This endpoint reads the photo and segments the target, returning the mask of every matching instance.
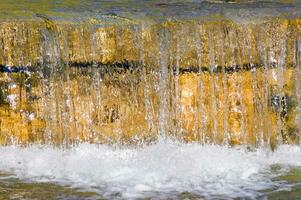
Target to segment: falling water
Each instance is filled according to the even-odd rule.
[[[204,145],[205,143],[205,137],[204,120],[205,116],[204,111],[205,113],[203,106],[202,101],[203,103],[203,95],[202,97],[203,92],[202,92],[204,88],[203,89],[203,84],[204,84],[201,76],[202,72],[202,50],[200,38],[200,34],[198,29],[196,30],[198,30],[195,34],[195,43],[197,58],[197,62],[199,77],[200,75],[197,86],[199,95],[196,97],[199,101],[198,108],[198,118],[197,118],[199,122],[199,131],[200,143]]]
[[[300,37],[296,39],[295,53],[294,60],[296,64],[297,72],[295,76],[296,78],[296,93],[298,105],[297,110],[297,115],[296,122],[298,125],[298,129],[300,129],[301,119],[301,107],[300,103],[301,97],[299,92],[298,92],[300,88],[300,80],[297,78],[300,77],[301,69],[300,70],[301,64],[301,41]],[[299,132],[299,143],[301,146],[301,132]]]
[[[270,145],[274,146],[286,143],[294,144],[299,142],[299,88],[300,42],[297,27],[285,25],[293,22],[283,21],[260,25],[241,25],[222,21],[218,25],[170,22],[159,25],[145,24],[131,24],[119,26],[100,26],[94,23],[86,24],[60,24],[45,18],[45,21],[34,24],[35,30],[27,28],[27,24],[21,24],[2,22],[2,33],[1,99],[3,112],[11,113],[2,118],[1,129],[1,144],[14,144],[49,143],[66,146],[87,141],[95,143],[120,143],[129,144],[146,140],[152,141],[160,134],[165,136],[172,135],[181,140],[196,141],[201,143],[246,144],[258,146]],[[13,126],[10,122],[13,116],[17,125]],[[262,30],[265,25],[270,28],[267,32]],[[278,34],[271,34],[279,28]],[[192,30],[196,34],[188,34]],[[15,57],[13,49],[17,49]]]

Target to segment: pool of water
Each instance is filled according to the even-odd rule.
[[[16,175],[5,173],[0,173],[0,199],[31,200],[54,199],[96,199],[101,197],[96,192],[82,191],[78,189],[60,185],[52,183],[43,183],[35,182],[28,180],[22,180],[18,179]]]
[[[232,148],[217,146],[193,144],[183,144],[176,142],[164,140],[152,145],[137,148],[127,147],[116,147],[105,145],[82,144],[72,149],[64,150],[51,147],[33,146],[25,148],[19,147],[0,147],[0,194],[2,198],[17,199],[136,199],[146,199],[150,198],[161,199],[171,198],[180,199],[186,198],[191,199],[251,199],[255,198],[270,199],[289,198],[296,199],[301,198],[301,148],[296,146],[281,146],[274,152],[268,149]]]
[[[59,184],[51,183],[46,183],[34,182],[27,180],[19,180],[15,175],[0,173],[0,199],[30,200],[57,199],[62,199],[66,200],[71,199],[107,199],[104,197],[105,191],[102,193],[98,193],[94,191],[84,191],[79,188],[73,188],[69,186],[64,186]],[[266,199],[296,199],[301,198],[301,189],[296,186],[289,188],[278,188],[267,190],[261,191],[261,198]],[[205,197],[199,194],[192,192],[181,192],[173,191],[175,192],[161,194],[156,192],[154,195],[149,195],[150,197],[140,198],[141,199],[148,199],[151,197],[155,198],[155,199],[160,196],[167,197],[179,199],[204,199]],[[278,181],[279,180],[287,181],[287,183],[291,182],[293,184],[300,181],[301,172],[298,169],[297,175],[295,170],[291,170],[293,171],[287,173],[286,176],[279,177]],[[121,200],[121,193],[117,193],[111,196],[117,199],[120,198]],[[299,178],[299,180],[286,180],[287,176],[291,177],[291,176],[295,177],[293,179]],[[216,199],[228,199],[227,197],[221,196],[215,196]],[[235,199],[242,199],[245,197],[238,197]]]

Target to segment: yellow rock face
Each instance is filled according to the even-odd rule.
[[[91,142],[104,143],[118,142],[130,144],[143,140],[152,140],[157,137],[158,123],[160,111],[158,95],[155,90],[156,84],[156,77],[148,76],[142,78],[136,73],[116,74],[111,77],[103,77],[102,81],[95,85],[91,76],[77,74],[74,78],[72,72],[68,81],[58,75],[44,84],[41,79],[39,84],[33,86],[30,93],[26,93],[24,86],[17,85],[7,91],[7,98],[6,103],[1,104],[1,144],[7,144],[16,143],[27,144],[32,142],[61,144],[87,141]],[[257,144],[260,136],[266,143],[269,139],[271,144],[275,144],[279,120],[281,126],[283,142],[296,143],[295,133],[289,132],[296,128],[295,120],[296,116],[294,105],[288,109],[285,122],[281,122],[273,105],[270,101],[275,94],[271,94],[274,87],[272,79],[267,80],[263,70],[258,70],[255,75],[258,90],[253,90],[254,78],[251,71],[231,74],[219,74],[211,76],[208,72],[201,75],[192,73],[183,74],[178,76],[178,86],[172,86],[171,82],[168,90],[172,96],[177,89],[178,95],[174,96],[168,109],[168,115],[170,126],[166,131],[185,141],[202,141],[206,143],[222,143],[226,140],[231,144]],[[286,96],[292,99],[293,86],[292,75],[293,69],[287,69],[285,73]],[[29,101],[34,95],[38,96],[35,100]],[[265,94],[265,89],[269,91],[270,96]]]
[[[39,73],[33,72],[29,76],[23,73],[1,73],[0,85],[1,89],[0,102],[0,144],[23,144],[35,143],[72,144],[79,142],[112,143],[118,142],[130,144],[145,140],[152,141],[158,137],[159,121],[164,114],[168,124],[165,128],[166,133],[184,141],[200,141],[204,143],[220,143],[258,145],[263,142],[275,146],[278,142],[295,143],[299,140],[298,131],[298,89],[299,79],[296,72],[300,64],[300,56],[297,48],[301,33],[301,19],[277,19],[257,24],[237,24],[224,20],[207,22],[185,21],[166,22],[159,24],[141,24],[127,23],[119,25],[101,24],[98,20],[87,23],[73,24],[44,21],[10,22],[0,22],[0,63],[9,66],[28,66]],[[160,63],[166,63],[167,74],[162,82]],[[37,66],[49,66],[50,76]],[[108,71],[102,71],[103,66],[94,67],[98,64],[107,64]],[[162,97],[166,98],[166,108],[161,108]],[[119,67],[122,72],[116,72],[118,66],[112,63],[123,63]],[[80,66],[87,64],[89,68],[75,68],[76,64]],[[40,78],[39,74],[44,74],[45,78]]]
[[[101,21],[83,22],[77,24],[73,24],[65,22],[39,21],[35,21],[13,22],[9,21],[0,23],[0,33],[1,45],[0,60],[2,64],[6,64],[10,66],[33,66],[44,61],[56,63],[55,61],[64,62],[75,62],[79,63],[90,62],[110,63],[124,61],[124,60],[135,61],[143,60],[145,64],[154,65],[158,65],[158,56],[160,48],[160,32],[164,32],[164,34],[168,43],[166,47],[171,56],[169,63],[175,65],[177,55],[179,58],[179,66],[185,67],[201,65],[205,67],[212,65],[210,52],[215,53],[215,64],[222,66],[225,64],[228,66],[235,64],[260,63],[261,60],[259,51],[263,46],[268,51],[272,50],[274,56],[278,56],[282,48],[281,44],[286,45],[286,64],[292,64],[294,46],[300,34],[301,24],[299,19],[277,19],[257,24],[236,24],[230,21],[222,20],[214,22],[181,21],[167,22],[160,24],[134,24],[129,22],[124,24],[111,25]],[[200,46],[199,53],[196,46]]]

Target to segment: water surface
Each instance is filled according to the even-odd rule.
[[[185,198],[194,199],[202,198],[209,199],[252,199],[257,198],[276,199],[290,197],[296,199],[300,197],[301,175],[301,148],[296,146],[281,146],[274,152],[267,149],[261,149],[231,148],[211,145],[201,146],[197,144],[185,144],[169,141],[161,141],[149,146],[136,148],[122,147],[115,147],[104,145],[83,144],[71,149],[65,150],[42,146],[34,146],[26,148],[16,147],[1,147],[0,152],[0,170],[2,171],[0,183],[1,193],[7,196],[12,195],[19,199],[27,198],[32,199],[66,199],[89,198],[93,199],[102,198],[109,199],[113,198],[122,199],[141,199],[152,198],[157,199],[176,198],[181,199]]]

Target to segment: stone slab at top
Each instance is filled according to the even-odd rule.
[[[180,0],[160,1],[156,0],[152,1],[146,0],[118,0],[114,1],[100,0],[37,0],[1,0],[0,5],[0,20],[6,20],[27,19],[38,20],[40,15],[47,16],[53,20],[74,22],[91,19],[106,21],[119,21],[128,20],[132,21],[149,20],[157,22],[161,22],[168,19],[175,20],[189,20],[199,18],[207,20],[220,18],[233,20],[239,22],[247,22],[260,20],[271,17],[278,17],[293,18],[301,16],[301,2],[298,0],[266,0],[264,1],[258,0]]]

